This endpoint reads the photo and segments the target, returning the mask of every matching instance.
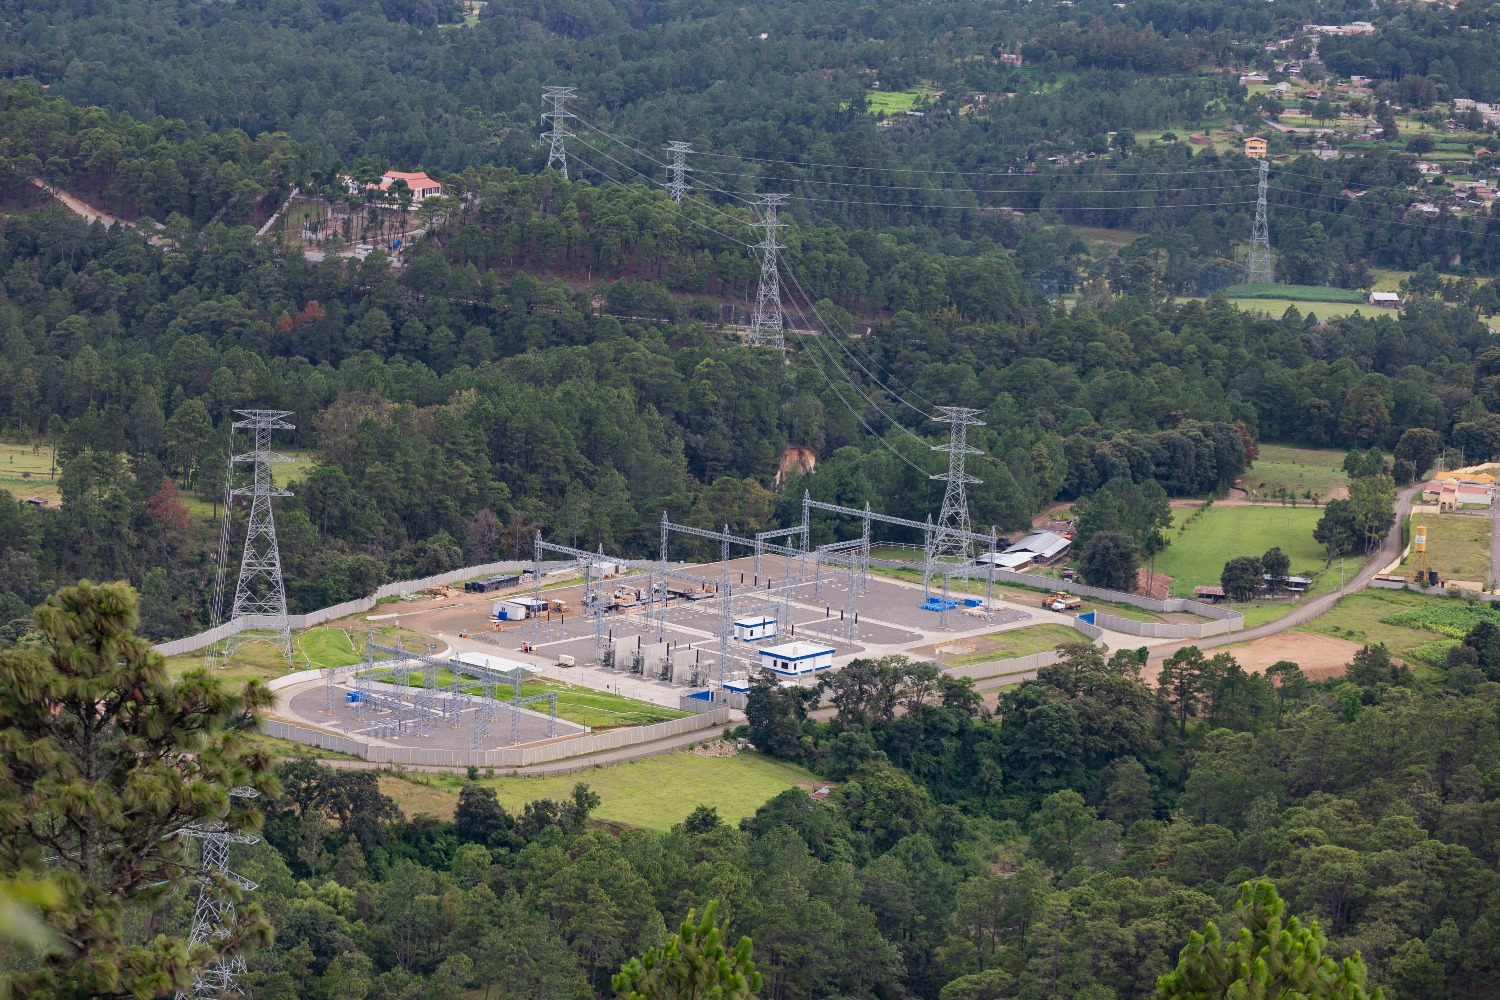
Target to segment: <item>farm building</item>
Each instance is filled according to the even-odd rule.
[[[1006,553],[1019,552],[1031,553],[1033,557],[1032,561],[1033,565],[1051,565],[1063,557],[1071,546],[1071,538],[1055,532],[1042,530],[1033,532],[1008,549]]]
[[[992,563],[996,568],[1010,570],[1018,572],[1023,571],[1030,567],[1035,562],[1035,554],[1030,552],[1010,550],[992,555],[987,552],[975,559],[976,565],[985,566]]]
[[[1384,308],[1399,308],[1401,301],[1400,293],[1385,291],[1371,291],[1367,300],[1368,305]]]
[[[808,642],[796,641],[760,649],[761,667],[782,676],[793,677],[825,670],[831,668],[835,651],[835,647]]]

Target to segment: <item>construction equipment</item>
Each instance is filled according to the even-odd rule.
[[[1042,600],[1041,605],[1044,609],[1059,612],[1079,611],[1082,605],[1081,598],[1063,591],[1058,591],[1050,594]]]
[[[549,607],[552,612],[561,613],[566,613],[570,610],[568,604],[561,600],[554,599],[549,601]]]
[[[559,654],[556,662],[559,667],[572,667],[576,665],[576,660],[574,656],[567,654]]]

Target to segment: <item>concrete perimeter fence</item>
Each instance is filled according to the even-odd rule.
[[[1457,597],[1468,600],[1480,600],[1488,602],[1500,602],[1500,593],[1481,592],[1466,588],[1456,588],[1422,586],[1404,582],[1374,578],[1369,583],[1370,588],[1404,590],[1431,596]]]
[[[1160,623],[1140,622],[1099,611],[1095,616],[1095,624],[1111,631],[1154,638],[1200,638],[1233,632],[1244,628],[1244,618],[1240,612],[1206,603],[1182,598],[1154,599],[1134,594],[1094,587],[1078,582],[1036,576],[997,568],[994,572],[994,581],[1035,588],[1048,588],[1098,600],[1138,607],[1156,613],[1188,613],[1211,620],[1203,623]],[[963,575],[970,579],[983,579],[989,571],[982,567],[966,568]],[[1080,627],[1085,623],[1077,623],[1074,627],[1096,639],[1100,637]]]
[[[415,580],[393,582],[381,586],[369,597],[355,599],[304,614],[287,616],[291,629],[302,629],[350,615],[365,612],[376,606],[381,599],[399,597],[421,591],[428,587],[459,583],[486,576],[516,573],[533,569],[535,565],[531,560],[512,560],[467,567]],[[215,628],[190,636],[154,645],[154,649],[166,657],[202,649],[229,636],[231,631],[229,622]],[[570,561],[548,561],[542,563],[543,576],[572,568],[577,565]],[[255,630],[253,619],[242,630]]]
[[[519,748],[482,751],[462,751],[399,747],[364,742],[341,735],[277,720],[263,720],[260,730],[267,735],[362,758],[371,762],[417,766],[518,768],[639,745],[689,733],[720,728],[733,722],[734,711],[725,706],[703,713],[650,725],[617,729]]]

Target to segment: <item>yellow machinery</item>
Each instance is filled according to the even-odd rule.
[[[1407,581],[1425,585],[1428,575],[1427,534],[1425,526],[1418,525],[1414,527]]]

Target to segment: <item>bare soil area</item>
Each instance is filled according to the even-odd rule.
[[[1359,644],[1348,640],[1306,632],[1292,631],[1262,638],[1229,650],[1246,671],[1258,673],[1279,661],[1288,660],[1297,663],[1309,679],[1320,680],[1343,675],[1354,654],[1361,648]]]

